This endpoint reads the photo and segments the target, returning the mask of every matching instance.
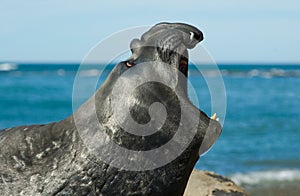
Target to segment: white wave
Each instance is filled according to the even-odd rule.
[[[271,70],[265,71],[261,71],[259,72],[259,76],[266,77],[264,78],[279,77],[284,77],[289,76],[292,74],[288,71],[282,70],[283,69],[272,68]]]
[[[264,78],[281,77],[299,77],[300,75],[300,70],[287,70],[275,68],[271,68],[273,69],[262,70],[256,69],[248,70],[242,71],[244,70],[221,70],[223,76],[229,76],[246,77],[260,77]]]
[[[239,185],[256,185],[265,182],[263,183],[272,182],[278,181],[276,182],[289,181],[295,181],[300,180],[300,170],[292,169],[285,169],[283,170],[278,170],[260,171],[252,172],[244,174],[240,173],[235,174],[229,177],[233,180],[233,181]]]
[[[258,71],[260,70],[254,69],[248,72],[248,76],[252,77],[259,76],[260,72]]]
[[[0,71],[9,71],[16,70],[18,68],[17,64],[9,63],[4,63],[0,64]]]

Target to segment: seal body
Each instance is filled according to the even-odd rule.
[[[180,74],[187,76],[187,69],[182,69],[183,64],[187,62],[187,50],[192,48],[204,38],[201,31],[192,26],[180,23],[160,23],[152,28],[139,39],[134,39],[130,45],[133,54],[130,58],[117,64],[107,79],[97,91],[94,96],[85,103],[71,116],[59,122],[43,125],[24,126],[11,128],[0,131],[0,190],[5,195],[140,195],[182,195],[191,172],[199,156],[199,149],[207,130],[214,130],[218,135],[221,131],[221,127],[217,121],[211,119],[197,108],[192,105],[187,96],[186,89],[186,80],[180,78]],[[159,131],[150,135],[129,133],[112,118],[115,112],[112,100],[118,100],[114,93],[114,86],[123,73],[129,70],[138,68],[142,70],[147,68],[142,63],[154,62],[153,74],[159,78],[169,78],[174,89],[156,82],[150,82],[135,89],[127,100],[119,96],[120,102],[125,100],[124,104],[130,105],[130,113],[121,115],[122,119],[121,123],[125,123],[132,119],[139,124],[145,125],[151,121],[150,109],[153,103],[159,103],[163,105],[167,113]],[[127,157],[112,157],[110,161],[105,161],[95,153],[89,145],[98,144],[101,152],[109,156],[114,153],[112,149],[105,149],[106,141],[102,138],[97,137],[98,132],[104,133],[111,141],[124,149],[129,149],[135,152],[150,151],[158,148],[174,138],[182,120],[182,109],[179,105],[184,105],[187,125],[191,119],[197,119],[197,126],[190,141],[181,153],[171,161],[163,165],[158,164],[163,157],[157,157],[150,164],[159,165],[150,169],[131,170],[124,166],[120,168],[118,162],[123,163]],[[125,78],[128,83],[135,82],[133,73]],[[183,135],[177,140],[178,144],[187,139]],[[78,131],[78,126],[82,126],[84,131]],[[124,92],[127,88],[126,82],[124,83]],[[165,152],[166,157],[173,152]],[[174,144],[174,152],[178,148]],[[95,107],[96,115],[92,112]],[[177,88],[178,94],[173,92]],[[171,71],[175,69],[180,72]],[[86,138],[90,139],[88,144]],[[95,124],[96,120],[100,125]],[[165,64],[169,65],[162,68]],[[133,159],[132,164],[136,163]]]

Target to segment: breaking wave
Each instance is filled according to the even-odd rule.
[[[236,71],[222,70],[223,77],[224,76],[233,76],[250,77],[261,77],[265,78],[280,77],[299,77],[300,75],[300,70],[286,70],[274,68],[273,68],[269,70],[264,70],[254,69],[247,71]]]
[[[250,70],[236,70],[224,69],[220,69],[221,73],[223,76],[234,77],[259,77],[264,78],[283,77],[300,77],[300,70],[287,70],[275,68],[273,68],[269,70],[252,69]],[[209,76],[213,77],[218,75],[220,73],[216,70],[201,70],[201,73],[207,75],[205,76]],[[197,74],[197,71],[195,70],[190,70],[190,74]]]
[[[230,177],[233,181],[239,185],[248,185],[253,186],[261,184],[271,184],[281,182],[285,182],[300,181],[300,170],[294,169],[285,169],[281,170],[277,170],[261,171],[251,172],[243,174],[244,173],[238,173],[231,176]]]
[[[18,69],[18,65],[13,63],[3,63],[1,64],[0,65],[0,71],[12,71]]]

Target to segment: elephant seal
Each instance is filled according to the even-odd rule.
[[[183,195],[190,174],[199,156],[199,150],[204,139],[205,147],[200,152],[207,150],[212,144],[221,131],[221,125],[215,120],[210,118],[191,103],[187,97],[186,86],[186,78],[179,75],[187,76],[188,62],[187,50],[192,48],[204,38],[201,31],[190,25],[179,23],[159,23],[142,35],[141,39],[134,39],[130,44],[132,55],[129,59],[117,64],[106,80],[91,98],[78,109],[73,115],[59,122],[43,125],[22,126],[7,129],[0,131],[0,188],[2,195],[145,195]],[[107,148],[107,139],[124,149],[128,149],[132,152],[143,153],[158,149],[176,138],[171,148],[164,150],[162,155],[153,156],[148,159],[150,167],[145,169],[132,169],[126,166],[137,163],[139,158],[127,156],[111,156],[119,153],[113,148]],[[121,78],[124,85],[119,90],[126,93],[131,83],[135,83],[136,75],[142,74],[139,79],[143,78],[143,71],[148,69],[152,72],[145,72],[155,76],[159,81],[163,78],[170,82],[170,86],[162,84],[156,81],[151,81],[137,87],[128,98],[114,94],[114,88]],[[150,134],[146,132],[141,133],[123,129],[123,125],[127,126],[126,121],[133,120],[139,125],[146,125],[152,122],[152,117],[161,112],[166,114],[161,125],[156,124],[160,130]],[[119,111],[113,104],[113,99],[118,106],[130,106],[129,113]],[[112,118],[118,111],[121,116],[121,126]],[[182,152],[176,153],[180,145],[188,141]],[[184,133],[178,136],[175,132],[180,128],[190,137],[186,137]],[[193,118],[197,120],[195,130],[189,129],[189,124],[195,124]],[[166,157],[171,157],[170,162],[159,164]],[[126,72],[134,69],[138,70],[123,77]],[[207,131],[215,137],[205,138]],[[98,133],[104,133],[105,139],[101,138]],[[158,107],[152,107],[159,103]],[[182,122],[186,127],[182,128]],[[161,110],[162,104],[165,109]],[[151,127],[147,130],[151,132]]]

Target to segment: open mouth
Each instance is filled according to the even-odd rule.
[[[187,52],[186,50],[185,55],[181,55],[181,57],[179,61],[178,70],[181,71],[187,78],[188,70],[188,61]]]

